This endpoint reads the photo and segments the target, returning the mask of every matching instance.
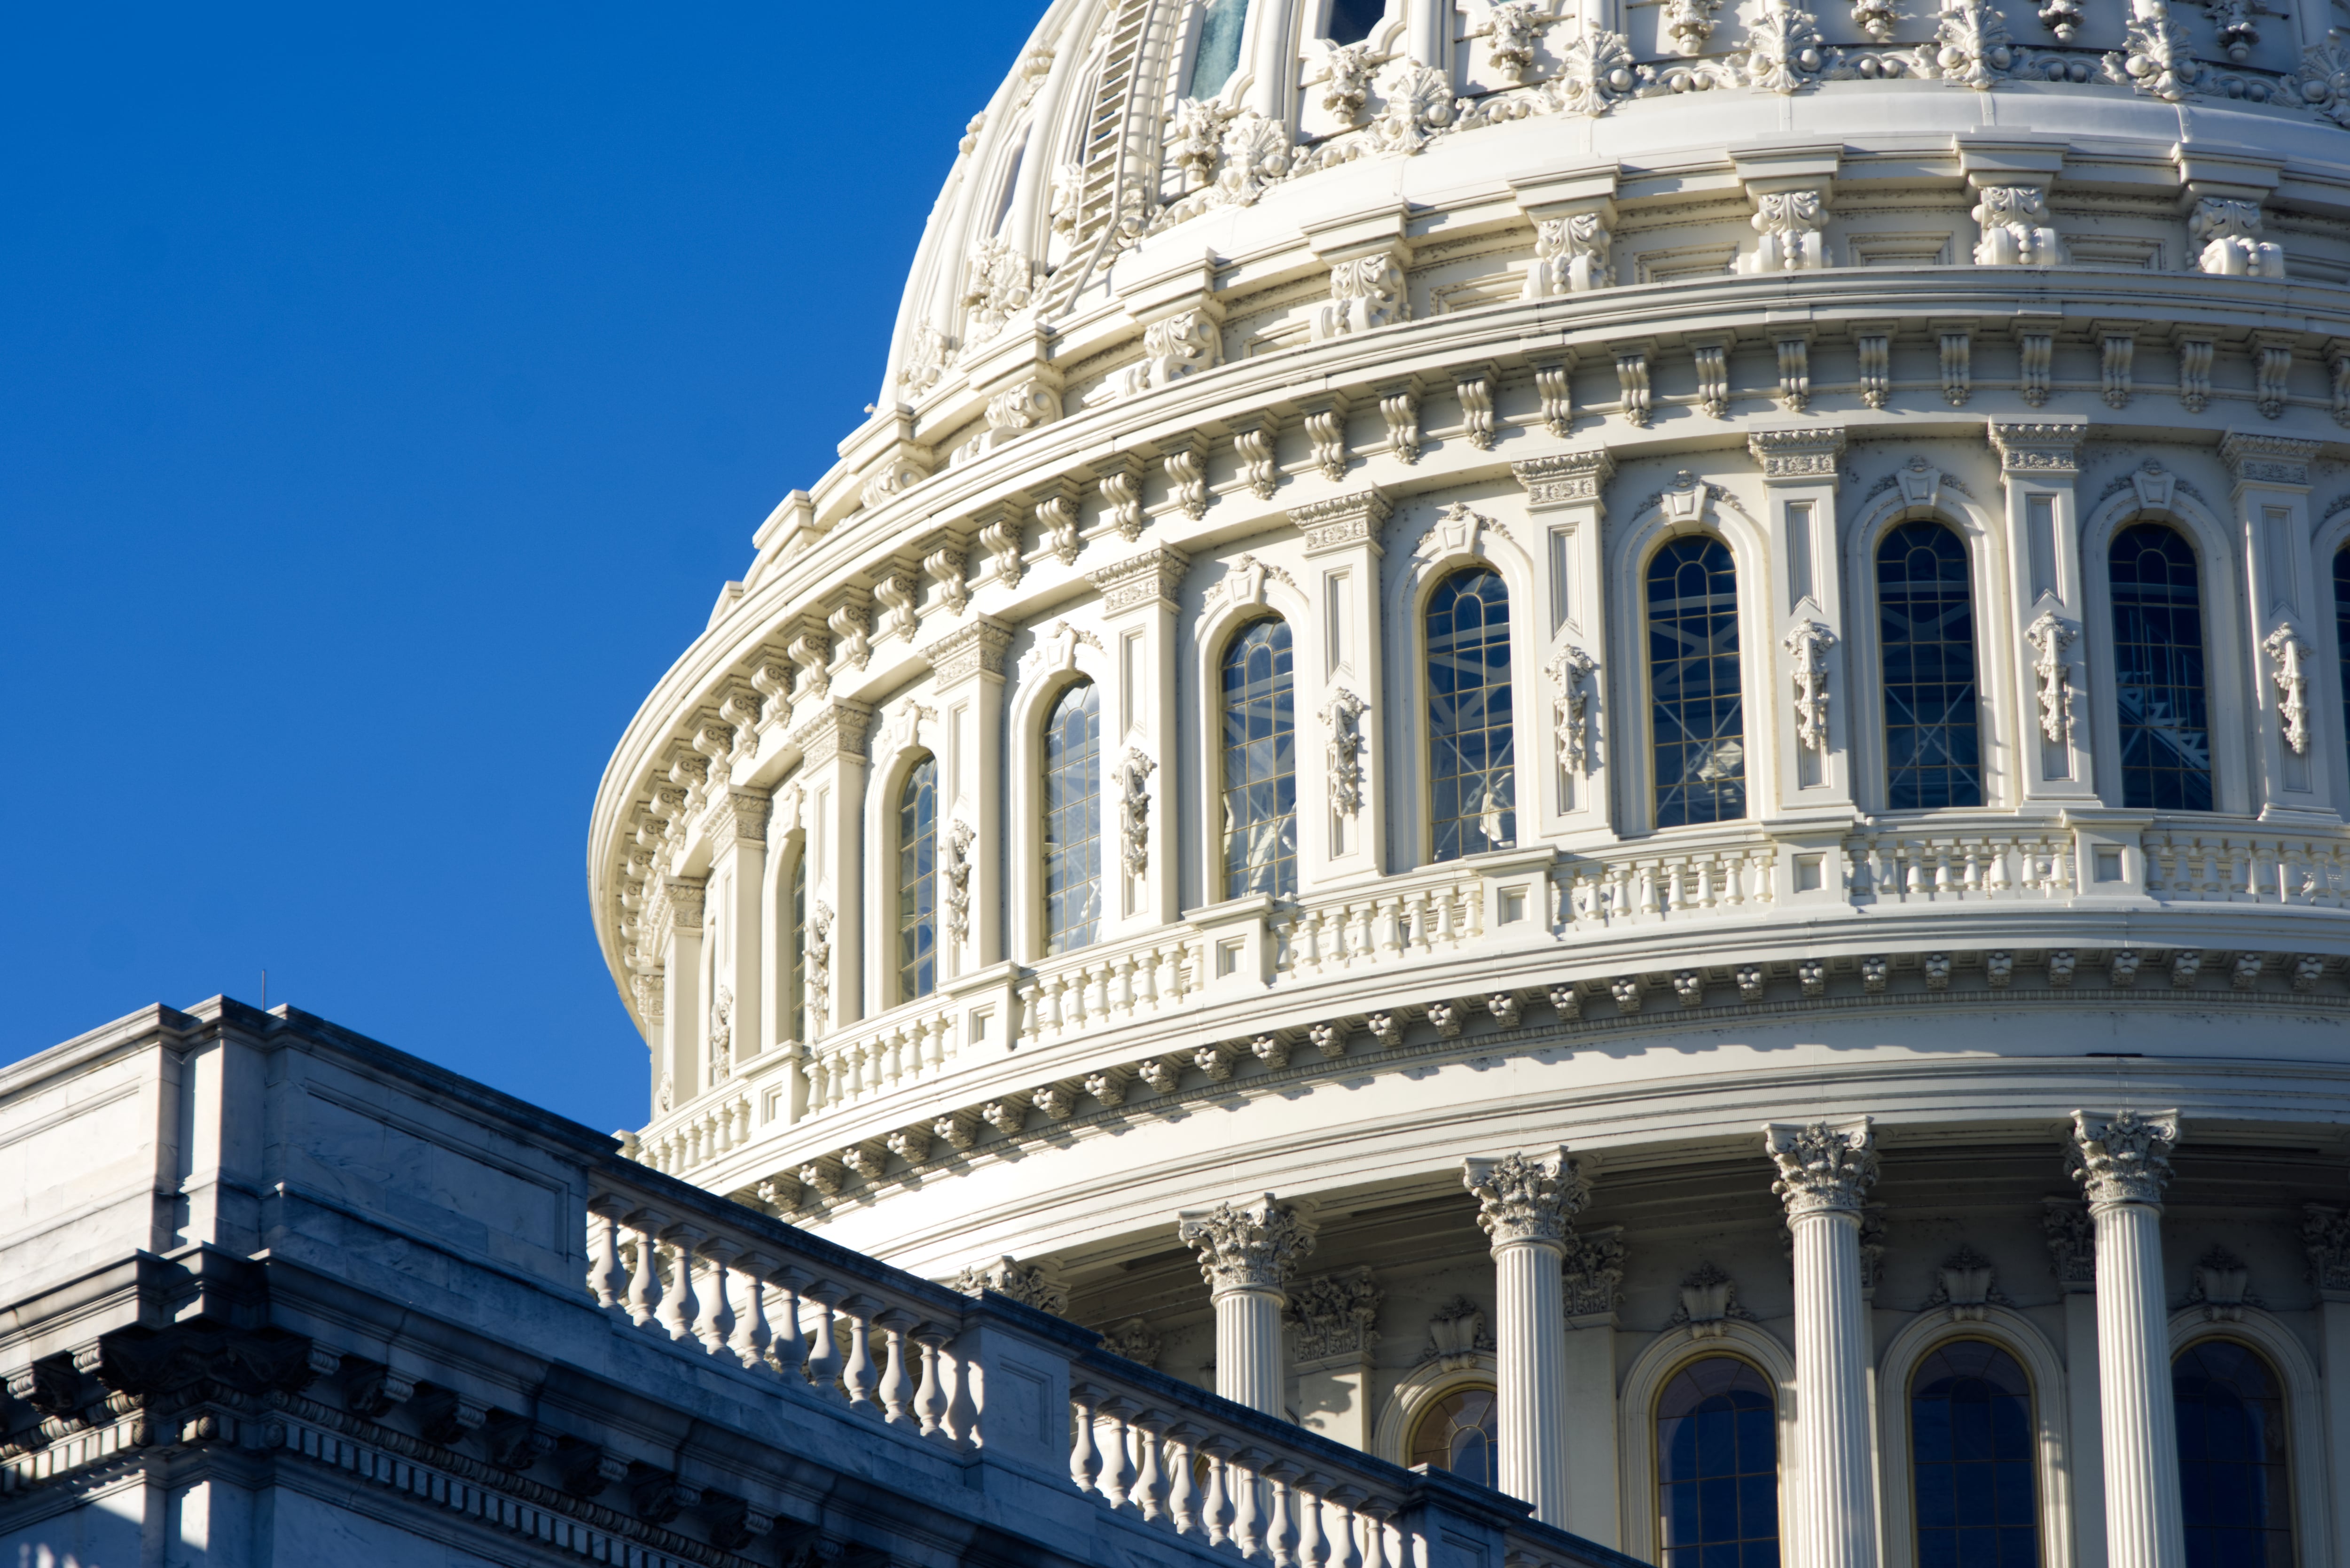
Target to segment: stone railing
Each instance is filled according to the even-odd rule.
[[[1099,1349],[1097,1334],[993,1293],[967,1297],[675,1180],[612,1162],[594,1174],[587,1212],[587,1294],[614,1320],[683,1355],[713,1357],[769,1380],[779,1394],[868,1417],[878,1432],[1031,1471],[1066,1444],[1066,1481],[1107,1513],[1162,1531],[1192,1548],[1291,1568],[1406,1568],[1457,1547],[1459,1531],[1494,1538],[1486,1562],[1544,1568],[1628,1564],[1634,1560],[1529,1521],[1525,1505],[1446,1475],[1403,1469]],[[1045,1418],[1064,1400],[1066,1421]]]
[[[1026,1046],[1070,1037],[1107,1023],[1144,1018],[1193,1003],[1203,983],[1204,946],[1196,931],[1180,925],[1139,940],[1087,948],[1041,962],[1017,988],[1020,1040]]]
[[[1976,898],[2064,897],[2076,890],[2074,836],[2060,827],[2043,831],[1978,830],[1944,834],[1882,831],[1856,835],[1845,841],[1847,891],[1854,904]]]
[[[2342,835],[2293,836],[2206,834],[2165,829],[2142,834],[2148,895],[2167,902],[2246,902],[2343,908],[2350,896],[2350,846]]]
[[[1367,888],[1307,900],[1274,919],[1275,979],[1315,976],[1453,953],[1484,934],[1484,878],[1461,876],[1457,866],[1445,865],[1384,880]]]

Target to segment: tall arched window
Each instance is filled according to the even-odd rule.
[[[1101,911],[1100,709],[1098,687],[1087,681],[1071,687],[1055,702],[1045,732],[1045,954],[1058,954],[1087,946],[1096,940]]]
[[[2116,533],[2109,553],[2124,805],[2136,809],[2210,810],[2213,793],[2205,679],[2205,655],[2196,557],[2185,539],[2173,528],[2156,524],[2134,524]]]
[[[1222,721],[1223,896],[1232,898],[1257,892],[1286,897],[1297,891],[1295,714],[1291,629],[1284,619],[1256,620],[1231,639],[1222,661]]]
[[[1238,69],[1250,0],[1202,0],[1189,87],[1189,96],[1198,100],[1217,97]]]
[[[1897,810],[1982,805],[1983,801],[1977,710],[1978,693],[1969,565],[1963,545],[1953,530],[1939,522],[1915,521],[1891,528],[1880,542],[1877,556],[1888,807]]]
[[[936,985],[937,908],[936,888],[936,761],[927,755],[910,769],[900,791],[898,814],[898,945],[897,964],[899,1001],[909,1001],[932,993]]]
[[[1506,587],[1497,573],[1482,567],[1458,571],[1440,584],[1428,607],[1426,627],[1430,717],[1432,859],[1440,862],[1512,845],[1515,837],[1513,706]]]
[[[1666,827],[1737,819],[1746,815],[1746,805],[1735,565],[1727,545],[1709,535],[1690,535],[1669,542],[1650,560],[1646,581],[1656,825]]]
[[[2338,657],[2345,712],[2345,742],[2350,742],[2350,545],[2345,545],[2334,556],[2334,573]]]
[[[2279,1378],[2263,1356],[2239,1342],[2213,1338],[2190,1345],[2174,1359],[2173,1382],[2188,1560],[2194,1568],[2247,1565],[2251,1568],[2291,1568],[2294,1561],[2286,1410]]]
[[[785,1004],[783,1023],[787,1038],[805,1041],[814,1034],[806,1019],[806,1002],[807,903],[806,852],[805,846],[794,859],[788,898]]]
[[[1911,1440],[1918,1563],[1955,1568],[2037,1568],[2040,1560],[2032,1392],[2021,1365],[1999,1345],[1978,1340],[1959,1340],[1939,1346],[1918,1364],[1910,1385]]]
[[[1498,1486],[1496,1394],[1492,1387],[1473,1386],[1456,1391],[1428,1408],[1414,1428],[1409,1464],[1429,1464],[1485,1487]]]
[[[1774,1393],[1766,1376],[1750,1363],[1733,1356],[1713,1355],[1689,1362],[1667,1383],[1659,1397],[1656,1424],[1658,1497],[1662,1568],[1711,1568],[1719,1563],[1743,1568],[1776,1568],[1779,1559],[1777,1428]]]

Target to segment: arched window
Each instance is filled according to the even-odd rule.
[[[1483,567],[1455,572],[1439,586],[1429,605],[1426,626],[1430,719],[1432,859],[1440,862],[1515,843],[1513,738],[1507,590],[1499,574]]]
[[[2021,1365],[1999,1345],[1978,1340],[1959,1340],[1939,1346],[1918,1363],[1910,1385],[1911,1440],[1918,1563],[1955,1568],[2036,1568],[2040,1559],[2032,1392]]]
[[[1101,911],[1100,710],[1098,687],[1087,681],[1071,687],[1055,702],[1045,732],[1045,953],[1058,954],[1087,946],[1096,940]]]
[[[1195,99],[1211,99],[1220,93],[1238,69],[1250,0],[1202,0],[1188,94]]]
[[[1888,807],[1895,810],[1979,806],[1983,803],[1978,726],[1975,639],[1968,559],[1956,532],[1940,523],[1916,520],[1888,530],[1877,552]]]
[[[937,906],[936,890],[936,794],[937,765],[934,758],[925,756],[909,770],[900,791],[898,814],[898,918],[899,949],[897,958],[899,1001],[910,1001],[932,993],[936,985]]]
[[[1414,1429],[1408,1463],[1448,1470],[1463,1479],[1489,1488],[1498,1485],[1496,1394],[1491,1387],[1472,1386],[1458,1390],[1434,1404],[1421,1416]]]
[[[1735,565],[1727,545],[1711,536],[1691,535],[1670,541],[1650,560],[1646,583],[1657,826],[1667,827],[1737,819],[1746,815]]]
[[[2173,1384],[2188,1560],[2192,1568],[2291,1568],[2294,1561],[2285,1404],[2278,1377],[2263,1357],[2238,1341],[2210,1339],[2190,1345],[2174,1360]]]
[[[807,906],[806,851],[805,846],[794,860],[788,898],[786,969],[783,1025],[787,1038],[805,1041],[814,1035],[806,1020],[806,993]]]
[[[1715,1563],[1737,1564],[1739,1568],[1776,1568],[1779,1559],[1777,1428],[1774,1393],[1767,1377],[1752,1364],[1733,1356],[1714,1355],[1688,1363],[1664,1386],[1657,1406],[1658,1503],[1663,1568],[1712,1568]]]
[[[1263,893],[1286,897],[1297,891],[1295,714],[1291,629],[1284,619],[1256,620],[1231,639],[1222,661],[1224,898]]]
[[[1328,22],[1325,35],[1333,44],[1345,45],[1365,41],[1385,16],[1385,0],[1331,0]]]
[[[2109,553],[2124,805],[2136,809],[2210,810],[2213,794],[2205,680],[2205,658],[2196,556],[2175,529],[2157,524],[2134,524],[2116,533]]]
[[[2334,556],[2334,572],[2338,656],[2345,711],[2345,735],[2346,742],[2350,742],[2350,545],[2345,545]]]

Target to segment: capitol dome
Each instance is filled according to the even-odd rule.
[[[598,937],[651,1056],[636,1159],[939,1281],[990,1285],[1102,1330],[1120,1352],[1381,1456],[1485,1479],[1576,1534],[1665,1564],[2350,1564],[2350,51],[2318,0],[1062,0],[965,135],[913,264],[872,415],[758,529],[755,558],[628,727],[598,794],[588,864]]]

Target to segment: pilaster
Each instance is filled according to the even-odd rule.
[[[702,828],[712,848],[708,902],[713,989],[706,1005],[711,1067],[721,1076],[734,1071],[764,1050],[763,950],[769,945],[764,928],[769,795],[766,791],[715,786]]]
[[[2310,1274],[2319,1298],[2321,1365],[2329,1490],[2334,1501],[2334,1562],[2350,1563],[2350,1214],[2327,1205],[2306,1205],[2302,1232]]]
[[[2262,819],[2301,826],[2334,823],[2332,760],[2342,748],[2334,710],[2319,697],[2324,686],[2317,680],[2318,618],[2332,610],[2311,547],[2309,467],[2322,443],[2243,431],[2230,431],[2219,444],[2231,479],[2230,504],[2243,562],[2249,663],[2253,670],[2257,727],[2256,806]]]
[[[2070,1452],[2066,1480],[2070,1490],[2074,1568],[2106,1568],[2103,1448],[2100,1410],[2095,1224],[2084,1204],[2067,1199],[2044,1199],[2043,1222],[2052,1269],[2062,1295],[2065,1332],[2064,1344],[2067,1385],[2067,1438]]]
[[[1541,608],[1544,701],[1534,711],[1535,754],[1549,758],[1552,765],[1534,775],[1543,779],[1538,818],[1543,835],[1611,826],[1606,766],[1609,759],[1599,741],[1607,725],[1599,707],[1605,680],[1598,656],[1608,646],[1601,545],[1606,488],[1615,472],[1615,461],[1605,449],[1594,448],[1513,463],[1511,470],[1526,493],[1528,514],[1540,531],[1544,602]]]
[[[2011,593],[2025,643],[2012,664],[2018,677],[2010,702],[2022,722],[2012,727],[2022,738],[2013,773],[2018,803],[2091,804],[2095,800],[2091,724],[2084,677],[2086,649],[2082,638],[2086,603],[2080,553],[2076,487],[2085,421],[1991,422],[1987,434],[2001,461]]]
[[[671,876],[663,877],[655,913],[664,982],[660,1081],[660,1111],[671,1109],[698,1096],[702,1086],[703,1060],[702,1042],[704,1022],[702,989],[704,883],[702,879]]]
[[[1564,1439],[1567,1469],[1565,1529],[1585,1538],[1620,1551],[1618,1420],[1615,1336],[1626,1252],[1618,1226],[1585,1231],[1567,1241],[1563,1273],[1565,1323]]]
[[[1566,1393],[1563,1263],[1572,1220],[1588,1202],[1590,1181],[1565,1147],[1561,1147],[1532,1158],[1514,1152],[1496,1159],[1470,1158],[1462,1166],[1463,1183],[1479,1201],[1478,1221],[1489,1235],[1496,1270],[1498,1489],[1532,1503],[1536,1520],[1564,1528],[1567,1512],[1568,1472],[1564,1424]]]
[[[874,710],[859,701],[835,698],[823,704],[790,738],[803,755],[799,778],[809,860],[807,984],[812,1038],[852,1023],[863,1015],[865,893],[863,808],[868,766],[867,742]]]
[[[1819,1568],[1877,1568],[1878,1551],[1868,1359],[1859,1240],[1864,1199],[1878,1170],[1871,1119],[1838,1123],[1765,1124],[1766,1149],[1780,1173],[1773,1190],[1784,1203],[1794,1244],[1796,1386],[1803,1393],[1796,1423],[1798,1450],[1789,1530],[1795,1541],[1788,1560]]]
[[[1763,472],[1772,563],[1766,576],[1785,584],[1770,607],[1774,678],[1766,710],[1777,730],[1775,799],[1763,808],[1779,818],[1819,812],[1847,818],[1852,801],[1846,650],[1849,642],[1843,618],[1844,597],[1835,511],[1839,461],[1846,445],[1846,431],[1830,425],[1756,431],[1748,435],[1749,452]]]
[[[1144,550],[1124,561],[1087,574],[1100,596],[1113,676],[1102,723],[1103,823],[1106,838],[1112,822],[1119,825],[1116,840],[1103,846],[1104,887],[1118,892],[1105,898],[1104,938],[1172,922],[1181,916],[1176,807],[1178,794],[1172,754],[1161,754],[1178,732],[1175,706],[1179,593],[1191,562],[1181,552],[1160,545]]]
[[[1316,1233],[1311,1222],[1268,1193],[1236,1209],[1228,1202],[1212,1210],[1189,1210],[1179,1215],[1179,1238],[1199,1253],[1202,1272],[1211,1289],[1217,1324],[1217,1393],[1222,1397],[1276,1417],[1285,1417],[1285,1376],[1282,1316],[1297,1262],[1313,1250]]]
[[[1014,634],[1010,627],[992,618],[977,615],[921,650],[935,680],[941,734],[939,814],[941,876],[941,977],[942,983],[1003,960],[1007,860],[1003,746],[1006,654]]]
[[[1297,660],[1318,672],[1315,722],[1332,749],[1327,799],[1317,813],[1313,803],[1300,800],[1301,846],[1308,881],[1326,882],[1347,877],[1376,877],[1384,871],[1388,794],[1379,766],[1384,729],[1380,686],[1382,528],[1392,509],[1384,493],[1374,486],[1288,511],[1288,517],[1303,536],[1310,577],[1305,586],[1321,621],[1320,647],[1297,647]],[[1350,751],[1355,766],[1350,776],[1339,765]]]
[[[2099,1386],[2106,1489],[2106,1532],[2109,1561],[2119,1568],[2183,1568],[2186,1562],[2159,1225],[2161,1197],[2170,1173],[2169,1157],[2181,1137],[2177,1113],[2123,1110],[2109,1116],[2076,1111],[2068,1154],[2074,1178],[2084,1185],[2095,1227]]]

